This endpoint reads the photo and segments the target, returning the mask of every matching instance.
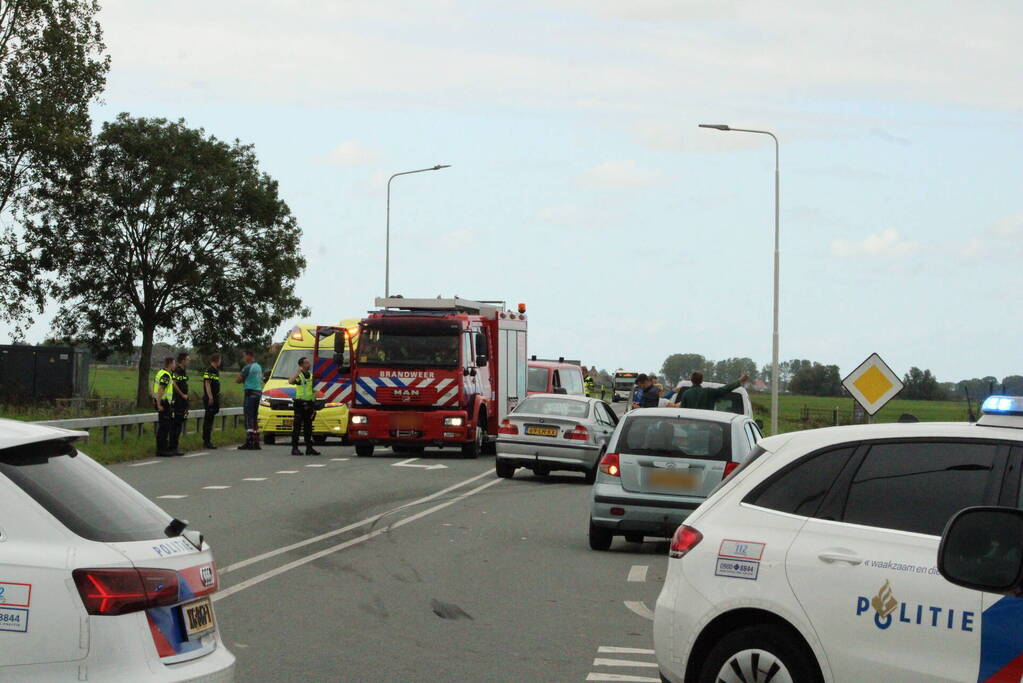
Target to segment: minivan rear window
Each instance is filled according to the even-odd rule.
[[[620,453],[729,461],[731,460],[730,423],[682,418],[671,416],[637,416],[627,418],[619,438],[617,448]]]
[[[41,442],[0,450],[0,472],[74,533],[89,540],[104,542],[126,542],[166,538],[165,530],[173,519],[164,511],[86,455],[78,453],[73,444],[63,440]]]

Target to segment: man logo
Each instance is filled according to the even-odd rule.
[[[200,576],[202,583],[204,587],[211,587],[214,583],[214,575],[213,571],[212,566],[208,565],[200,568]]]

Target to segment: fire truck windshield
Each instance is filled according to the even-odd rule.
[[[408,367],[454,368],[459,366],[459,335],[455,333],[438,333],[430,334],[414,333],[403,329],[369,328],[361,335],[357,355],[359,364],[365,366]]]

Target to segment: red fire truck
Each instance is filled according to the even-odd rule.
[[[508,310],[504,302],[480,302],[461,299],[409,299],[394,297],[376,300],[377,309],[361,321],[352,371],[354,388],[348,434],[358,456],[372,456],[375,446],[390,446],[397,452],[420,452],[427,447],[459,447],[464,457],[475,458],[482,452],[493,453],[500,422],[526,394],[527,370],[527,327],[524,303],[515,311]]]

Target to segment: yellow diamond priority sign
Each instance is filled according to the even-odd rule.
[[[843,385],[871,417],[904,388],[903,382],[875,352],[843,380]]]

